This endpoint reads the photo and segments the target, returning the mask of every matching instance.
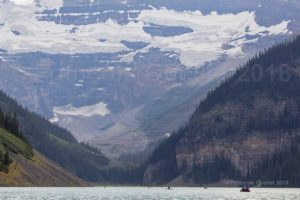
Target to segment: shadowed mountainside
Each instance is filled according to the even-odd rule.
[[[298,186],[300,178],[299,173],[300,159],[298,155],[300,151],[300,39],[299,36],[292,41],[279,44],[254,57],[244,66],[238,69],[235,74],[228,78],[212,91],[208,93],[206,99],[201,102],[187,124],[162,143],[154,152],[143,167],[145,171],[141,178],[143,184],[165,184],[169,182],[174,184],[183,185],[208,184],[226,180],[287,180],[290,186]]]

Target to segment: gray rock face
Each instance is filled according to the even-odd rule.
[[[299,28],[299,3],[292,1],[277,1],[257,0],[248,2],[231,0],[203,1],[193,0],[179,1],[101,0],[86,1],[80,0],[59,0],[48,2],[44,0],[39,0],[23,5],[6,0],[0,2],[0,37],[5,39],[0,41],[0,89],[11,95],[28,108],[71,130],[80,141],[87,141],[96,145],[109,155],[115,157],[125,153],[131,153],[144,150],[148,144],[168,135],[186,121],[200,99],[225,76],[232,72],[235,68],[259,50],[290,37],[293,32]]]

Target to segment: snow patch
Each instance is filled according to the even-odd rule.
[[[112,66],[108,66],[107,69],[110,71],[112,71],[116,68]]]
[[[264,37],[264,36],[280,34],[288,34],[287,24],[291,21],[284,21],[280,24],[269,27],[259,26],[255,20],[255,12],[243,12],[236,14],[224,14],[220,15],[216,12],[213,12],[207,15],[204,15],[199,11],[192,12],[188,11],[180,12],[164,9],[145,10],[138,16],[138,20],[148,23],[152,23],[160,25],[177,26],[187,27],[193,30],[193,32],[177,36],[165,38],[161,37],[155,37],[151,43],[152,47],[159,48],[164,51],[173,51],[180,54],[179,59],[180,57],[181,62],[187,66],[200,66],[207,62],[220,58],[223,54],[238,57],[243,55],[242,46],[247,42],[246,35],[254,35],[259,34]],[[226,50],[222,49],[222,45],[226,43],[232,45],[234,49]],[[246,34],[246,27],[250,27],[248,32]]]
[[[38,21],[37,16],[43,14],[34,14],[44,8],[54,8],[58,10],[63,4],[63,0],[36,0],[37,4],[39,3],[41,7],[34,5],[23,6],[14,4],[9,1],[2,1],[0,9],[0,24],[4,24],[0,29],[0,49],[5,49],[10,53],[32,52],[39,51],[52,54],[61,53],[65,54],[88,53],[114,53],[127,51],[129,53],[122,56],[121,61],[127,62],[131,62],[136,54],[140,52],[146,52],[151,48],[158,48],[162,51],[174,52],[178,57],[182,64],[188,67],[201,67],[206,63],[220,58],[225,55],[235,57],[243,56],[242,46],[246,43],[255,43],[257,39],[249,40],[245,37],[258,35],[261,37],[272,35],[289,34],[288,27],[289,21],[284,21],[279,24],[268,27],[258,25],[255,20],[255,12],[243,12],[235,14],[219,14],[216,12],[204,15],[199,11],[188,11],[178,12],[174,10],[169,10],[165,8],[139,11],[138,17],[133,19],[127,24],[120,24],[110,19],[103,23],[92,24],[81,26],[76,26],[76,32],[70,33],[75,25],[66,25],[45,21]],[[194,31],[170,37],[156,36],[154,37],[144,32],[143,27],[148,24],[154,24],[162,26],[170,26],[185,27]],[[126,47],[121,41],[138,42],[142,41],[149,44],[148,46],[138,50],[133,50]],[[232,46],[230,49],[223,49],[224,44]],[[14,34],[12,31],[19,31],[19,35]],[[99,42],[99,35],[100,35],[103,42]]]
[[[54,117],[51,119],[48,120],[52,123],[58,123],[60,121],[56,113],[55,115],[54,113]]]
[[[54,106],[53,108],[53,112],[56,116],[59,115],[66,115],[77,116],[90,117],[99,115],[101,116],[105,116],[109,114],[111,112],[105,107],[108,105],[102,102],[101,102],[99,103],[94,105],[79,107],[75,107],[70,104],[63,106]],[[54,117],[54,119],[52,121],[56,119]]]
[[[21,5],[24,6],[32,4],[34,1],[35,0],[10,0],[13,2],[17,5]]]
[[[167,138],[168,138],[172,135],[169,133],[167,133],[163,135]]]

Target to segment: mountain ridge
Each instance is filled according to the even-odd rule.
[[[144,166],[145,170],[142,177],[142,184],[167,184],[168,182],[180,185],[199,185],[215,183],[228,179],[235,180],[238,185],[241,181],[274,180],[287,180],[290,186],[297,186],[299,178],[297,174],[299,159],[296,155],[299,150],[299,112],[300,94],[297,86],[300,82],[299,74],[300,48],[300,36],[297,36],[294,40],[274,46],[252,59],[208,94],[205,100],[201,102],[187,124],[160,145],[154,152]],[[270,170],[274,173],[264,173]]]
[[[82,1],[58,0],[49,2],[44,0],[33,1],[25,6],[8,0],[1,1],[0,34],[6,39],[0,42],[0,83],[0,88],[29,109],[42,115],[72,132],[78,141],[89,142],[98,147],[105,153],[115,158],[124,153],[129,154],[144,150],[186,121],[193,109],[175,109],[176,105],[182,105],[183,96],[187,96],[192,87],[197,87],[197,90],[208,90],[207,84],[215,83],[228,73],[234,70],[237,62],[243,62],[260,50],[286,38],[299,29],[299,7],[298,2],[257,0],[249,2],[217,0],[213,2],[196,0],[182,1],[109,1],[96,0],[92,1]],[[160,102],[172,102],[172,107],[164,106],[164,113],[176,112],[178,126],[173,125],[172,120],[165,120],[167,129],[157,130],[160,125],[159,116],[155,116],[152,111],[161,108]],[[107,112],[94,112],[93,117],[84,113],[85,109],[95,107]],[[137,136],[140,143],[135,142]],[[146,126],[151,122],[152,126]]]

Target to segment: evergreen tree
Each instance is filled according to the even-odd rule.
[[[11,163],[10,155],[9,157],[9,151],[8,152],[7,148],[4,155],[3,164],[7,166]]]

